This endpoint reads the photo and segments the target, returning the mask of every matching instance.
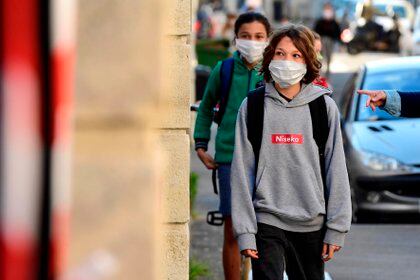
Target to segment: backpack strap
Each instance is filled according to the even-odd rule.
[[[247,137],[251,144],[253,149],[255,160],[255,174],[258,168],[259,157],[262,139],[263,128],[264,114],[264,104],[265,90],[265,86],[254,89],[248,93],[247,106],[247,131],[248,129]],[[253,194],[253,198],[255,197],[256,187],[254,183]]]
[[[215,115],[214,120],[219,126],[221,122],[226,109],[232,81],[234,66],[234,58],[232,57],[222,61],[220,72],[220,87],[217,98],[218,102],[218,111]]]
[[[325,148],[329,133],[328,116],[325,99],[325,96],[321,96],[316,99],[310,102],[309,104],[311,115],[313,131],[313,136],[316,143],[318,147],[319,153],[319,158],[322,178],[324,190],[324,200],[327,205],[329,194],[327,190],[326,181],[325,156]]]

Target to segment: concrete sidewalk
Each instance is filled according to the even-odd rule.
[[[207,211],[218,210],[219,201],[218,196],[214,193],[211,178],[211,171],[206,169],[195,153],[194,148],[191,151],[191,172],[195,172],[199,175],[198,190],[194,209],[197,215],[192,221],[190,225],[191,242],[190,245],[190,257],[207,265],[211,274],[207,277],[203,277],[200,279],[210,279],[219,280],[224,278],[223,274],[222,257],[223,233],[223,226],[220,227],[207,225],[206,219]],[[214,155],[214,140],[211,140],[209,144],[209,153]],[[216,134],[217,127],[213,124],[212,131],[212,137]]]

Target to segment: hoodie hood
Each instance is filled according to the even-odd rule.
[[[272,100],[277,104],[285,107],[290,108],[302,106],[307,104],[319,97],[323,95],[329,95],[333,92],[327,88],[312,84],[303,84],[299,93],[289,102],[281,96],[275,87],[273,82],[271,82],[266,84],[266,97]]]

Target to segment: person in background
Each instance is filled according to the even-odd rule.
[[[214,27],[212,21],[213,8],[211,4],[207,3],[203,3],[198,8],[196,17],[197,17],[194,28],[196,32],[197,39],[205,39],[212,38],[214,35]]]
[[[358,90],[358,94],[363,94],[368,96],[366,103],[366,107],[370,107],[374,112],[377,106],[378,107],[397,117],[402,116],[400,117],[419,118],[420,116],[420,92],[407,92],[395,90]]]
[[[290,21],[288,17],[286,16],[282,16],[279,22],[279,25],[282,26],[283,26],[290,23]]]
[[[227,39],[230,41],[235,37],[234,28],[235,22],[237,18],[237,16],[236,14],[232,12],[228,12],[226,15],[226,20],[224,24],[222,29],[221,34],[222,37]]]
[[[264,13],[262,5],[262,0],[245,0],[244,4],[240,7],[239,12],[243,13],[246,12],[255,12],[263,14]]]
[[[321,38],[319,34],[315,32],[313,32],[315,40],[314,45],[315,50],[317,55],[317,59],[321,62],[323,59],[323,57],[321,53],[322,49],[322,43]],[[322,86],[328,88],[330,88],[332,91],[332,86],[328,83],[326,78],[320,75],[314,80],[313,84]]]
[[[335,12],[332,5],[330,3],[326,3],[323,8],[323,14],[321,18],[316,21],[314,29],[321,37],[323,49],[322,50],[323,57],[325,58],[327,68],[326,73],[327,78],[330,73],[330,65],[335,44],[336,41],[340,40],[340,36],[341,32],[340,27],[338,23],[335,18]]]
[[[263,79],[259,72],[264,49],[267,45],[271,29],[269,22],[266,17],[258,13],[251,12],[239,15],[234,25],[235,43],[237,50],[229,61],[233,63],[233,71],[225,71],[222,78],[221,72],[229,60],[219,61],[212,71],[206,86],[203,98],[200,104],[196,120],[194,136],[197,155],[208,169],[217,169],[218,174],[220,201],[219,210],[224,217],[223,263],[225,279],[234,280],[240,280],[240,256],[237,242],[233,235],[231,213],[231,199],[230,172],[234,146],[236,119],[239,107],[249,91],[254,89]],[[225,106],[219,106],[218,119],[218,126],[216,138],[216,154],[214,159],[207,151],[208,143],[211,136],[211,127],[214,117],[214,109],[217,104],[222,105],[221,99],[222,91],[222,81],[226,80],[226,75],[231,75],[229,83],[229,90],[225,95]]]

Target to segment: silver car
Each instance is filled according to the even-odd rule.
[[[352,191],[353,211],[353,221],[362,220],[369,213],[383,213],[387,214],[396,213],[420,213],[420,118],[409,119],[394,117],[380,109],[373,111],[365,106],[367,97],[356,94],[356,89],[396,89],[404,91],[420,91],[420,57],[384,59],[380,61],[366,63],[362,69],[350,79],[344,91],[344,98],[341,105],[342,115],[343,138]]]

